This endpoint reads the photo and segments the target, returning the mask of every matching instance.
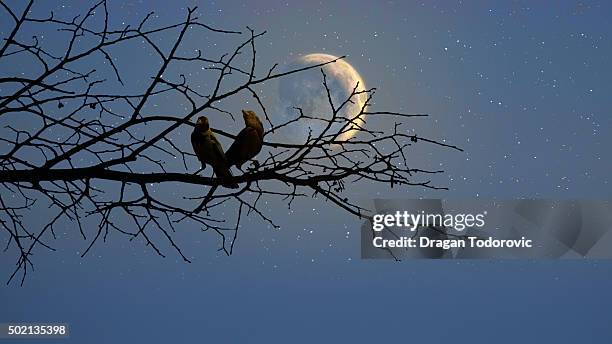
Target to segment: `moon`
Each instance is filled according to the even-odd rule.
[[[332,118],[332,109],[329,103],[327,93],[323,85],[323,76],[318,68],[289,75],[279,82],[279,117],[285,121],[295,118],[300,114],[293,107],[300,107],[303,111],[304,115],[323,118]],[[355,86],[357,92],[365,91],[365,82],[353,66],[344,60],[339,60],[322,67],[326,75],[331,98],[337,109],[351,94]],[[312,137],[316,136],[322,132],[327,123],[319,120],[309,119],[297,122],[287,128],[287,136],[290,141],[303,143],[308,137],[309,132],[312,131]],[[356,117],[367,102],[367,94],[362,93],[352,97],[353,103],[348,103],[340,110],[339,115],[348,118],[355,118],[354,123],[361,126],[364,122],[363,115]],[[320,53],[314,53],[300,57],[289,65],[288,69],[302,68],[338,59],[336,56]],[[341,140],[348,140],[359,131],[354,129],[356,125],[352,124],[336,139]],[[346,122],[331,127],[331,133],[341,129]]]

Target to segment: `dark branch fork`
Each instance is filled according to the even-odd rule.
[[[195,8],[189,9],[183,22],[151,28],[152,12],[136,26],[111,27],[106,0],[102,0],[90,7],[84,16],[65,21],[51,13],[46,19],[31,16],[33,0],[16,10],[2,1],[0,11],[6,11],[14,26],[0,44],[0,125],[4,133],[0,139],[0,239],[6,237],[4,251],[17,253],[17,261],[8,283],[20,275],[21,285],[33,267],[32,256],[37,247],[55,251],[51,241],[57,238],[56,229],[71,223],[86,242],[83,257],[113,232],[140,241],[164,258],[165,244],[186,262],[192,261],[182,250],[174,234],[180,229],[194,226],[217,234],[221,241],[219,250],[228,255],[232,253],[245,217],[253,215],[273,227],[278,225],[263,212],[262,199],[278,199],[291,207],[296,198],[319,196],[355,216],[369,218],[369,212],[352,201],[345,185],[352,183],[377,183],[391,187],[410,186],[440,189],[425,177],[442,171],[411,167],[407,157],[410,146],[421,143],[462,151],[458,147],[445,142],[408,133],[401,122],[426,115],[371,110],[375,89],[362,90],[356,84],[350,95],[339,104],[333,102],[324,67],[344,57],[319,64],[285,71],[276,71],[277,63],[260,74],[257,65],[257,40],[265,34],[246,27],[246,36],[229,53],[213,58],[219,52],[196,50],[196,54],[186,52],[185,43],[188,32],[201,30],[226,37],[243,37],[244,33],[215,28],[199,22]],[[244,94],[252,97],[266,123],[264,147],[256,163],[231,181],[241,184],[238,190],[220,188],[218,179],[195,174],[188,168],[196,163],[194,155],[175,139],[179,131],[190,127],[197,114],[210,112],[233,117],[232,113],[222,107],[223,101]],[[262,84],[312,69],[320,69],[331,111],[328,115],[310,114],[297,107],[294,118],[278,123],[272,119],[257,89]],[[139,43],[147,45],[160,62],[142,91],[130,91],[113,47]],[[61,54],[46,46],[34,36],[31,41],[25,41],[20,33],[29,25],[55,29],[67,35],[67,45]],[[275,142],[272,134],[313,121],[322,122],[324,130],[312,134],[302,143]],[[195,89],[186,75],[173,72],[174,64],[194,64],[215,79],[208,93]],[[196,185],[208,190],[202,197],[157,195],[154,186],[167,184]],[[150,107],[157,99],[171,96],[186,101],[186,107],[168,115],[153,113]],[[48,208],[49,217],[40,228],[29,224],[28,214],[40,207]],[[27,60],[40,67],[22,75],[8,68],[14,59]],[[366,122],[382,116],[394,123],[391,129],[372,129]],[[236,210],[234,219],[218,214],[229,206]],[[362,107],[350,113],[359,96],[367,99]],[[232,139],[235,135],[216,127],[216,134]],[[32,127],[20,125],[27,119]],[[164,36],[163,45],[157,38]]]

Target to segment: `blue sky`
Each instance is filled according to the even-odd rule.
[[[113,235],[84,258],[79,258],[85,244],[69,223],[59,234],[58,253],[36,252],[36,269],[22,289],[14,285],[0,287],[0,321],[54,321],[70,323],[74,343],[145,342],[372,342],[386,339],[420,342],[463,341],[474,343],[500,342],[607,343],[611,340],[612,278],[610,261],[360,261],[359,221],[322,201],[305,199],[292,210],[274,202],[269,211],[282,227],[275,231],[254,217],[245,222],[233,257],[216,253],[217,237],[189,227],[176,235],[194,262],[188,265],[170,252],[164,260],[142,244]],[[198,5],[200,19],[217,27],[244,30],[245,25],[268,32],[259,43],[259,60],[266,65],[291,63],[297,56],[318,52],[345,56],[370,86],[378,87],[376,107],[432,115],[409,123],[419,135],[441,138],[466,150],[462,153],[433,147],[418,147],[409,158],[418,166],[447,170],[433,181],[451,190],[393,189],[361,184],[350,191],[354,197],[509,198],[521,197],[609,199],[610,195],[612,100],[609,95],[611,45],[610,2],[459,1],[395,2],[287,2],[109,1],[113,23],[137,23],[147,12],[156,11],[155,23],[166,24],[183,19],[186,6]],[[124,48],[116,52],[129,89],[138,89],[150,78],[151,52]],[[184,50],[224,51],[238,41],[213,34],[188,37]],[[68,18],[87,9],[86,2],[37,2],[33,11],[42,17],[52,9],[56,15]],[[211,81],[196,67],[171,71],[185,73],[203,88]],[[266,85],[264,101],[272,107],[277,100],[277,84]],[[2,74],[28,72],[26,63],[2,66]],[[0,276],[13,269],[13,257],[3,252]],[[243,108],[246,98],[239,97],[225,105],[233,109]],[[154,105],[171,112],[181,105],[174,101]],[[61,36],[53,32],[46,43],[61,47]],[[0,36],[5,37],[10,28],[4,17],[0,22]],[[178,191],[159,188],[170,199]]]

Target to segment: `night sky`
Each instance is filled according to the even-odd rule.
[[[414,342],[468,341],[475,343],[572,342],[609,343],[612,338],[612,263],[608,261],[368,261],[360,259],[360,221],[320,199],[299,200],[290,211],[285,204],[271,201],[267,212],[282,226],[277,231],[253,216],[244,223],[232,257],[217,252],[218,237],[189,227],[176,236],[193,263],[188,265],[169,249],[165,260],[141,243],[113,234],[106,243],[98,243],[86,258],[79,257],[86,244],[76,228],[65,227],[55,244],[59,252],[36,251],[34,271],[21,289],[17,284],[0,287],[0,321],[49,321],[70,323],[74,343],[169,342],[375,342],[386,339]],[[458,1],[388,2],[286,2],[109,1],[112,23],[138,23],[148,12],[155,11],[154,24],[168,24],[183,20],[188,7],[197,6],[200,20],[218,28],[242,30],[247,26],[268,32],[258,43],[258,58],[264,70],[276,62],[285,66],[306,53],[324,53],[346,57],[370,87],[377,87],[375,106],[379,109],[431,114],[408,122],[415,133],[462,147],[464,153],[423,144],[410,151],[409,161],[420,167],[447,171],[433,179],[436,185],[449,187],[448,192],[358,184],[349,192],[355,199],[388,198],[554,198],[609,199],[611,193],[612,101],[610,94],[612,38],[611,2]],[[118,66],[125,74],[128,89],[141,89],[149,80],[153,54],[147,50],[118,50]],[[226,51],[241,40],[216,34],[188,37],[184,50]],[[51,11],[68,19],[90,7],[83,2],[44,1],[34,5],[33,13],[43,18]],[[186,74],[193,84],[206,90],[213,80],[197,67],[172,71]],[[264,104],[274,109],[278,96],[277,85],[271,84],[261,91]],[[0,276],[9,276],[15,257],[8,252],[0,254]],[[236,98],[225,106],[233,110],[255,106],[251,97]],[[27,64],[0,65],[3,74],[27,73]],[[0,18],[0,36],[5,37],[12,28],[4,12]],[[151,105],[170,112],[184,105],[170,101]],[[158,189],[170,200],[182,190]],[[46,44],[59,44],[60,33],[48,36]],[[21,8],[21,1],[8,1],[13,8]]]

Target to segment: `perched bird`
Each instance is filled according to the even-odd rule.
[[[245,127],[237,136],[234,142],[226,152],[227,162],[228,166],[230,167],[234,165],[240,168],[244,163],[257,155],[261,150],[263,142],[263,135],[264,131],[262,123],[254,112],[249,110],[242,110]]]
[[[207,117],[201,116],[197,120],[195,127],[191,135],[191,142],[195,153],[202,165],[202,169],[206,168],[206,164],[210,164],[212,167],[215,175],[220,178],[224,187],[231,188],[238,188],[238,184],[223,182],[228,178],[232,177],[223,149],[210,128]]]

